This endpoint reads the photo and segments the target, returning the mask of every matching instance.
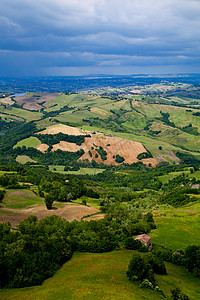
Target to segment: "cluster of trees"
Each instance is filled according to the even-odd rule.
[[[12,231],[9,223],[5,224],[0,224],[0,288],[6,287],[9,288],[29,286],[41,284],[45,279],[51,276],[59,269],[62,264],[71,258],[72,252],[72,244],[68,234],[70,226],[68,223],[55,216],[43,219],[38,222],[36,217],[32,216],[22,222],[21,222],[17,231]]]
[[[60,133],[54,135],[46,134],[38,134],[34,135],[43,143],[46,144],[51,147],[55,144],[59,143],[60,141],[64,141],[77,144],[77,145],[81,145],[85,140],[85,137],[87,136],[81,135],[77,136]],[[91,135],[86,135],[89,136]]]
[[[105,161],[107,158],[107,153],[102,147],[101,145],[100,147],[95,150],[99,153],[99,154],[101,157],[102,161]]]
[[[140,153],[137,157],[138,161],[139,160],[147,158],[152,158],[153,157],[150,151],[147,150],[147,152]]]
[[[167,273],[163,260],[155,255],[151,253],[143,254],[135,253],[130,261],[127,273],[129,280],[133,281],[137,281],[137,280],[141,282],[145,279],[146,279],[155,286],[156,282],[155,280],[154,273],[162,275],[166,275]]]
[[[167,125],[172,127],[176,127],[173,121],[172,123],[169,119],[170,115],[169,113],[165,113],[161,111],[160,110],[160,114],[163,116],[160,118],[161,121]]]
[[[115,158],[115,162],[119,163],[123,163],[124,159],[124,157],[123,157],[118,154],[117,154]]]
[[[192,126],[191,122],[190,124],[180,129],[183,131],[196,136],[199,135],[200,135],[199,131],[198,133],[198,128],[193,126]]]
[[[64,165],[69,161],[72,163],[76,163],[76,162],[84,153],[84,151],[85,150],[81,149],[75,152],[62,151],[59,149],[53,152],[49,152],[43,153],[40,151],[32,147],[27,148],[23,146],[21,147],[15,147],[17,148],[10,150],[11,154],[16,156],[19,155],[26,155],[40,163],[50,165],[52,164],[52,162],[56,165]]]
[[[51,181],[45,180],[41,182],[38,188],[39,194],[40,196],[45,198],[45,203],[48,209],[51,209],[54,201],[71,202],[69,201],[75,200],[75,199],[84,195],[89,195],[91,194],[94,198],[94,196],[99,197],[98,193],[94,193],[92,189],[88,189],[83,183],[84,182],[75,178],[71,178],[67,181],[69,182],[61,181],[57,181],[55,180]]]
[[[181,265],[183,266],[196,277],[200,277],[200,246],[194,245],[190,245],[184,250],[180,249],[176,251],[173,251],[162,246],[156,245],[154,245],[153,250],[152,249],[153,254],[161,258],[162,260],[170,262],[177,265]]]
[[[71,258],[73,251],[102,252],[113,251],[118,245],[118,240],[114,230],[108,223],[107,219],[96,221],[85,222],[83,221],[79,222],[75,221],[71,222],[64,220],[57,216],[51,216],[40,220],[39,223],[35,216],[31,216],[20,223],[17,230],[13,231],[9,223],[4,224],[0,224],[0,287],[14,288],[41,284],[47,278],[53,275],[55,271],[59,269],[62,264]]]

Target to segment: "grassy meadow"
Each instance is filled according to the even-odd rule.
[[[13,209],[24,209],[30,207],[28,206],[37,205],[44,205],[44,200],[36,195],[31,191],[27,190],[7,190],[6,193],[5,197],[2,202],[2,203],[6,208]]]
[[[200,233],[200,202],[197,201],[176,209],[168,205],[161,205],[153,212],[154,218],[156,222],[157,229],[151,231],[150,235],[152,236],[152,242],[156,244],[160,244],[164,246],[173,250],[184,249],[189,245],[200,245],[200,241],[198,237]]]
[[[63,174],[67,174],[84,175],[95,175],[103,172],[106,169],[90,168],[81,168],[77,171],[64,171],[65,166],[59,165],[49,165],[49,170],[52,172],[57,172]]]
[[[18,142],[14,147],[14,148],[19,147],[25,146],[26,148],[30,147],[34,147],[34,148],[40,145],[41,143],[39,139],[35,137],[30,137],[25,139],[24,139]]]
[[[40,286],[18,289],[4,289],[0,290],[0,297],[2,300],[21,299],[19,300],[28,299],[92,299],[90,300],[97,299],[119,299],[150,300],[165,299],[161,294],[147,289],[140,289],[137,284],[129,281],[126,275],[129,262],[134,252],[130,250],[119,250],[108,253],[75,253],[70,261],[64,264],[58,272],[51,278],[47,280]],[[156,279],[159,286],[168,297],[172,288],[178,287],[192,299],[200,299],[200,288],[199,279],[194,278],[187,273],[183,267],[173,265],[167,262],[166,265],[168,275],[156,275]]]

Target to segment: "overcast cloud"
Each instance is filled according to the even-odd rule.
[[[108,74],[160,73],[200,73],[200,0],[83,0],[0,0],[0,76],[32,76],[57,75]]]

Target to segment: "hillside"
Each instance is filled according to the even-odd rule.
[[[119,155],[124,158],[124,162],[129,164],[137,161],[137,155],[148,150],[152,153],[153,159],[144,160],[144,163],[154,166],[159,162],[176,163],[181,161],[176,155],[177,151],[194,155],[200,158],[200,116],[200,104],[198,87],[187,84],[163,82],[159,84],[136,86],[114,89],[97,89],[92,91],[81,93],[27,93],[23,96],[17,97],[10,97],[8,96],[0,98],[0,114],[1,120],[16,122],[33,122],[37,128],[34,132],[36,139],[36,133],[40,132],[43,134],[57,134],[60,132],[64,134],[77,135],[85,135],[89,134],[92,137],[87,137],[82,145],[72,145],[61,140],[57,144],[53,144],[53,151],[59,149],[63,151],[77,151],[82,148],[85,152],[81,159],[86,159],[109,164],[116,164],[115,156]],[[35,147],[44,153],[49,148],[41,140],[38,145],[36,141],[29,143],[21,138],[21,143],[19,140],[13,146],[18,146]],[[107,154],[107,159],[102,159],[95,149],[95,145],[102,148]],[[26,138],[30,138],[32,134],[27,132]],[[2,135],[9,129],[2,129]],[[35,156],[30,158],[35,160]]]

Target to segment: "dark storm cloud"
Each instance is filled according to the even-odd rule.
[[[117,0],[34,0],[1,0],[0,5],[0,57],[1,75],[11,75],[12,73],[20,75],[42,75],[50,74],[61,75],[92,73],[133,73],[142,71],[148,73],[151,69],[160,72],[197,72],[199,68],[200,34],[200,0],[194,0]]]

